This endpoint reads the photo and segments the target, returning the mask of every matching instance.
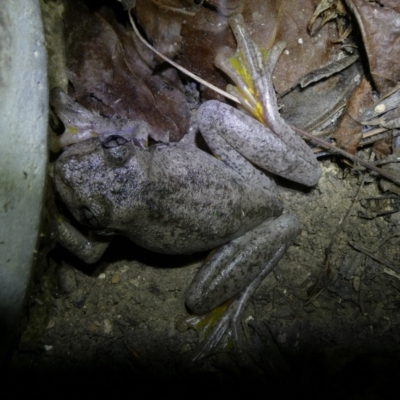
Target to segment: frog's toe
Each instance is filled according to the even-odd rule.
[[[176,325],[177,330],[182,332],[192,328],[196,330],[199,336],[199,344],[191,361],[196,361],[218,352],[234,350],[240,352],[243,342],[243,337],[241,323],[241,313],[238,313],[238,299],[230,299],[221,305],[215,308],[207,314],[201,315],[193,315],[179,320]]]

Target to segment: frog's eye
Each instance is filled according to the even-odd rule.
[[[98,218],[97,219],[95,215],[87,206],[83,207],[79,210],[80,214],[80,222],[89,227],[97,228],[101,226],[100,225]]]
[[[86,206],[82,206],[79,210],[79,218],[78,218],[81,223],[89,228],[97,229],[106,227],[109,221],[109,213],[105,205],[101,205],[99,202],[93,201],[91,207]]]
[[[133,153],[132,146],[128,145],[130,144],[129,140],[119,135],[110,135],[102,142],[102,146],[106,154],[108,159],[114,164],[121,165],[125,163],[129,159]]]
[[[127,139],[122,136],[118,135],[110,135],[102,142],[102,146],[107,149],[114,148],[125,145],[128,141]]]

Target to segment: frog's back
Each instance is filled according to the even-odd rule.
[[[193,147],[178,145],[157,146],[154,148],[146,179],[140,190],[140,210],[136,209],[134,220],[129,229],[129,237],[137,243],[154,251],[168,253],[189,253],[208,249],[226,242],[241,235],[252,227],[257,225],[269,214],[279,214],[278,206],[271,205],[263,191],[252,188],[237,174],[212,156]]]

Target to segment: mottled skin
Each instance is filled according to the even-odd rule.
[[[109,150],[98,139],[94,138],[69,147],[56,162],[55,179],[58,192],[77,220],[101,234],[123,234],[139,245],[156,252],[174,254],[190,253],[211,249],[242,235],[256,226],[263,220],[281,213],[282,205],[274,193],[245,180],[214,157],[192,146],[178,143],[156,145],[144,150],[134,146],[131,140],[123,145],[126,158],[123,163],[116,162]],[[98,259],[90,254],[79,256],[92,263]]]
[[[284,207],[272,180],[253,165],[309,186],[316,185],[320,176],[320,169],[314,155],[301,139],[297,137],[279,115],[270,75],[283,47],[279,46],[271,50],[270,60],[265,67],[268,74],[260,72],[263,64],[252,71],[253,78],[268,92],[265,96],[270,129],[253,118],[225,104],[214,101],[205,102],[198,111],[198,125],[205,140],[216,158],[187,142],[154,145],[147,148],[135,136],[135,132],[104,133],[95,138],[75,144],[66,149],[55,164],[55,183],[60,196],[76,219],[98,234],[102,240],[88,240],[63,220],[58,227],[58,240],[86,262],[94,262],[101,256],[108,244],[107,235],[123,234],[139,245],[156,252],[174,254],[188,253],[218,248],[203,265],[187,292],[186,302],[190,309],[198,314],[206,313],[230,298],[234,300],[219,322],[200,346],[199,356],[207,354],[214,349],[225,333],[239,339],[238,323],[249,298],[264,278],[279,261],[300,230],[297,218],[289,215],[280,216]],[[136,126],[142,139],[146,128],[139,122]],[[70,111],[72,102],[67,102]]]

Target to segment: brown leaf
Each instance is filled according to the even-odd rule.
[[[356,62],[345,70],[303,88],[299,85],[279,100],[282,105],[281,114],[285,120],[289,123],[305,130],[313,130],[333,116],[349,99],[353,91],[358,85],[360,78],[363,74],[360,63]]]
[[[364,44],[368,58],[371,75],[378,91],[382,93],[386,92],[400,80],[400,62],[398,56],[400,52],[400,5],[398,0],[381,0],[378,2],[369,2],[365,0],[346,0],[349,7],[355,16],[361,31]]]
[[[185,18],[190,17],[190,14],[194,15],[196,8],[192,1],[178,0],[160,0],[156,1],[144,0],[137,0],[134,12],[139,24],[145,28],[147,37],[151,39],[152,45],[165,56],[172,58],[176,56],[180,50],[182,38],[180,34],[181,28]],[[192,7],[187,3],[191,3]]]
[[[233,54],[236,47],[236,43],[231,30],[225,17],[208,8],[203,8],[197,12],[195,17],[182,26],[182,32],[183,39],[181,53],[178,62],[185,68],[211,83],[224,90],[229,80],[220,70],[215,67],[214,61],[218,51],[222,46],[230,46]],[[213,91],[206,89],[203,93],[203,98],[217,98],[221,100]]]
[[[216,8],[220,14],[221,14],[227,17],[233,14],[238,13],[242,13],[246,0],[207,0],[206,3]]]
[[[331,43],[338,38],[335,23],[328,23],[321,29],[316,38],[309,35],[307,28],[307,24],[318,2],[317,0],[309,0],[295,1],[287,0],[271,1],[254,0],[248,1],[248,5],[244,12],[244,17],[250,32],[253,32],[252,39],[262,47],[269,49],[276,42],[281,40],[287,43],[284,53],[280,58],[274,73],[274,82],[275,88],[280,95],[289,89],[302,77],[310,72],[323,67],[337,60],[341,52],[340,45]]]
[[[70,93],[74,99],[88,109],[97,111],[108,117],[145,120],[153,129],[152,136],[154,140],[166,142],[170,140],[177,141],[187,130],[189,114],[182,86],[176,71],[172,69],[163,70],[159,73],[154,74],[153,54],[141,44],[130,29],[125,29],[124,25],[118,22],[117,17],[121,19],[125,15],[115,15],[112,10],[104,7],[95,12],[90,10],[80,1],[68,1],[65,22],[67,67],[69,71],[69,76],[73,84],[73,89]]]
[[[319,31],[326,23],[330,21],[335,20],[337,26],[339,38],[338,41],[341,42],[346,39],[351,31],[351,27],[347,20],[347,10],[342,1],[343,0],[320,0],[315,10],[308,23],[307,28],[311,35],[315,36]]]
[[[287,45],[285,52],[280,58],[274,73],[274,84],[277,91],[281,94],[287,91],[303,76],[314,70],[337,60],[341,51],[340,46],[331,42],[337,38],[336,27],[334,23],[328,23],[320,31],[317,38],[310,36],[307,30],[307,23],[313,12],[318,0],[304,0],[300,1],[282,0],[271,1],[259,0],[246,0],[242,13],[252,38],[261,48],[268,49],[279,40],[286,41]],[[214,59],[222,45],[232,47],[232,54],[236,48],[236,44],[230,31],[225,17],[208,8],[201,8],[194,18],[186,20],[182,27],[182,48],[179,62],[188,69],[220,87],[224,88],[227,82],[226,78],[214,67]]]
[[[213,84],[224,89],[228,82],[226,78],[214,65],[214,61],[218,48],[227,43],[234,49],[236,44],[225,17],[242,11],[245,0],[206,0],[208,7],[198,7],[193,0],[162,0],[156,1],[138,0],[134,12],[140,25],[144,30],[147,37],[157,50],[170,58],[178,55],[180,65]],[[214,92],[206,88],[203,94],[203,98],[219,98]],[[165,10],[164,6],[173,6],[176,12]]]
[[[375,154],[377,159],[380,160],[385,158],[389,155],[392,154],[392,138],[385,138],[374,143],[373,148],[373,150]]]
[[[338,147],[343,149],[352,154],[355,154],[359,143],[362,138],[362,126],[359,121],[362,114],[369,106],[373,104],[373,100],[371,87],[366,78],[364,78],[353,92],[350,98],[337,128],[333,136],[334,136]]]

